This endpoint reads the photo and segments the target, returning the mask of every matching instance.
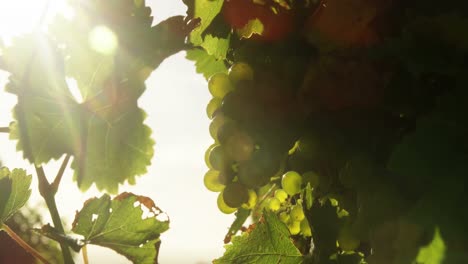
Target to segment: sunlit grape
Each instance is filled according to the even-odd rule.
[[[319,176],[316,172],[312,171],[309,171],[302,174],[303,183],[306,184],[310,183],[310,185],[313,189],[314,188],[318,186],[320,181]]]
[[[219,114],[217,114],[211,122],[209,128],[209,132],[212,138],[217,142],[219,142],[218,139],[217,134],[218,136],[218,130],[227,122],[232,121],[220,112]]]
[[[257,194],[254,190],[250,189],[248,189],[249,198],[247,202],[243,204],[242,203],[242,208],[249,209],[253,209],[257,202]]]
[[[220,192],[217,199],[217,204],[218,208],[222,213],[229,214],[233,213],[238,210],[236,209],[238,208],[233,208],[228,206],[225,202],[223,198],[223,192]]]
[[[238,130],[237,133],[233,134],[227,139],[226,146],[226,152],[233,160],[238,161],[245,161],[250,159],[253,153],[255,147],[252,138],[246,133],[244,131]]]
[[[267,201],[268,206],[267,207],[268,209],[274,212],[279,210],[281,206],[281,203],[277,198],[273,197],[269,197]]]
[[[207,189],[214,192],[219,192],[223,190],[225,186],[225,185],[222,184],[219,179],[220,173],[219,171],[211,170],[210,170],[205,174],[204,179],[204,184]]]
[[[283,188],[286,192],[287,193],[292,196],[300,192],[301,190],[302,178],[300,174],[294,171],[288,171],[282,176],[282,180],[281,183]]]
[[[307,218],[304,218],[300,223],[301,234],[304,236],[308,237],[312,236],[312,232],[308,221]]]
[[[251,66],[246,63],[239,62],[232,65],[230,69],[229,70],[228,75],[232,83],[236,84],[241,81],[248,81],[253,80],[254,74],[254,72]]]
[[[223,191],[223,198],[226,204],[230,207],[237,208],[241,206],[244,203],[248,202],[249,198],[249,195],[248,190],[246,186],[237,182],[235,182],[227,185],[225,189]]]
[[[213,119],[214,117],[215,112],[220,108],[222,100],[218,98],[212,98],[209,102],[207,106],[206,111],[208,118]]]
[[[283,211],[283,213],[282,211],[279,215],[279,219],[284,223],[287,224],[289,222],[290,218],[290,216],[288,212]]]
[[[301,230],[300,225],[300,221],[290,221],[288,224],[288,228],[291,234],[291,235],[295,235],[299,234]]]
[[[305,217],[304,211],[303,210],[302,205],[296,204],[297,205],[293,205],[290,212],[291,219],[295,221],[302,221]]]
[[[282,189],[277,189],[276,191],[275,189],[274,197],[278,199],[281,203],[284,203],[286,200],[288,196],[288,194]]]
[[[213,148],[217,146],[219,144],[213,143],[215,144],[210,145],[207,149],[204,156],[205,164],[206,164],[208,168],[212,169],[213,168],[210,162],[209,157],[210,159],[210,154]]]
[[[210,78],[208,82],[208,86],[209,90],[213,97],[219,98],[221,99],[229,92],[235,89],[227,74],[223,73],[217,73],[211,77]]]

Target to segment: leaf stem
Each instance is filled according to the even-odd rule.
[[[44,170],[40,165],[39,167],[35,166],[36,172],[38,176],[39,187],[39,191],[41,195],[44,199],[48,208],[55,228],[60,232],[64,234],[65,233],[57,207],[55,200],[55,194],[52,190],[52,186],[49,183],[47,179]],[[69,248],[66,244],[62,242],[60,244],[65,264],[73,264],[74,262]]]
[[[11,238],[27,252],[43,263],[46,264],[50,264],[50,262],[45,259],[37,250],[32,247],[26,242],[17,234],[7,225],[3,224],[1,227]]]
[[[9,133],[10,131],[9,127],[0,127],[0,133]]]
[[[61,181],[63,175],[66,168],[71,157],[71,155],[69,154],[67,154],[64,159],[60,168],[54,180],[50,186],[53,193],[56,194],[57,191]]]
[[[89,264],[87,249],[87,247],[85,244],[82,248],[83,263],[85,264]]]

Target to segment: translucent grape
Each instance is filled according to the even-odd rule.
[[[285,212],[281,212],[279,215],[279,218],[282,222],[286,224],[290,221],[290,217],[289,213],[284,211]]]
[[[211,77],[210,78],[208,82],[208,86],[209,90],[213,97],[215,97],[221,99],[229,92],[235,89],[227,74],[223,73],[217,73]]]
[[[249,195],[248,190],[246,186],[237,182],[235,182],[227,185],[223,191],[223,198],[225,202],[229,207],[236,208],[240,207],[244,203],[248,202],[249,198]]]
[[[238,210],[236,209],[238,208],[233,208],[228,206],[225,202],[223,198],[223,192],[220,192],[217,199],[217,204],[218,208],[222,213],[229,214],[233,213]]]
[[[227,122],[231,121],[229,118],[225,117],[225,115],[221,113],[218,113],[211,122],[209,126],[209,132],[211,136],[215,141],[215,142],[219,142],[218,139],[218,132],[220,128],[221,127]]]
[[[246,63],[238,62],[240,63],[236,63],[230,67],[228,74],[229,77],[232,82],[232,83],[236,84],[241,81],[248,81],[253,80],[254,74],[254,72],[251,66]]]
[[[282,189],[277,189],[276,191],[275,189],[274,197],[278,199],[281,203],[284,203],[286,200],[288,196],[288,194]]]
[[[308,221],[307,218],[304,218],[300,223],[301,234],[304,236],[308,237],[312,236],[312,232]]]
[[[301,230],[300,225],[300,221],[290,221],[288,224],[288,228],[291,234],[291,235],[295,235],[299,234]]]
[[[303,210],[302,205],[296,204],[297,205],[293,205],[290,212],[290,216],[293,221],[302,221],[305,217],[304,211]]]
[[[313,188],[317,187],[319,184],[320,180],[319,176],[316,172],[312,171],[309,171],[302,174],[303,183],[306,184],[310,183],[310,186]]]
[[[211,165],[211,169],[212,168],[219,171],[223,170],[228,162],[225,155],[223,147],[219,145],[216,145],[216,146],[212,148],[209,154],[208,161],[209,159],[209,165]]]
[[[227,153],[233,160],[238,161],[245,161],[250,159],[253,153],[255,147],[252,138],[246,133],[244,131],[238,130],[237,133],[232,134],[227,140],[226,145],[226,149]]]
[[[222,191],[225,187],[220,181],[219,177],[221,172],[213,170],[210,170],[205,174],[204,179],[204,184],[207,189],[214,192],[218,192]]]
[[[207,149],[205,153],[204,160],[205,160],[205,164],[206,164],[208,168],[213,169],[212,165],[211,164],[209,158],[210,158],[210,154],[213,148],[219,145],[215,143],[211,145],[207,148]]]
[[[268,206],[267,208],[272,211],[274,212],[279,210],[281,206],[281,203],[277,198],[271,197],[269,198],[268,198],[267,202]]]
[[[281,181],[283,189],[287,192],[286,193],[292,196],[300,192],[301,190],[302,178],[300,174],[294,171],[287,171],[282,177],[282,181]]]
[[[249,198],[247,202],[242,205],[242,208],[249,209],[253,209],[257,202],[257,193],[253,190],[252,189],[248,189]]]
[[[212,98],[209,102],[207,106],[206,111],[208,118],[213,119],[214,117],[215,112],[220,108],[222,100],[218,98]]]

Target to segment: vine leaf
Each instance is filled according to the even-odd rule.
[[[426,246],[420,248],[417,258],[417,262],[419,263],[432,264],[442,264],[445,256],[446,246],[442,238],[438,229],[436,229],[434,233],[434,237],[432,241]]]
[[[86,244],[91,244],[109,248],[123,255],[134,263],[143,264],[157,263],[158,253],[160,242],[160,234],[169,229],[169,220],[160,218],[167,217],[154,203],[150,198],[125,192],[111,200],[110,196],[106,194],[99,198],[93,198],[86,201],[82,209],[76,214],[72,229],[74,233],[84,236],[84,240]]]
[[[224,0],[196,0],[194,10],[194,17],[201,19],[201,23],[199,27],[193,30],[190,35],[190,41],[195,45],[199,45],[203,43],[202,35],[221,10]]]
[[[16,150],[22,150],[24,158],[37,165],[59,158],[65,153],[73,153],[73,149],[77,147],[78,139],[76,133],[79,123],[79,106],[68,89],[65,78],[63,60],[58,51],[52,44],[51,40],[46,35],[31,34],[13,39],[13,45],[3,50],[3,55],[7,69],[11,72],[10,80],[5,90],[18,96],[18,102],[13,111],[16,122],[12,122],[10,126],[10,139],[18,141]]]
[[[227,72],[227,68],[222,60],[217,60],[214,56],[207,54],[206,50],[200,49],[192,49],[187,51],[186,59],[190,60],[195,61],[196,72],[202,74],[207,79],[216,73],[221,72]]]
[[[227,245],[225,254],[221,258],[214,260],[214,264],[220,264],[227,263],[231,264],[242,263],[257,263],[261,264],[278,263],[288,264],[301,263],[303,259],[301,254],[289,237],[289,232],[285,224],[283,224],[273,212],[265,212],[262,220],[256,224],[256,227],[250,232],[245,233],[241,236],[234,237],[232,241],[232,245]]]
[[[7,220],[14,214],[22,207],[23,207],[28,200],[31,194],[30,186],[32,178],[31,175],[26,175],[26,171],[22,169],[15,169],[12,171],[5,167],[0,168],[0,225]]]

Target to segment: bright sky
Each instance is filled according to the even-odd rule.
[[[204,163],[204,152],[212,141],[208,132],[209,121],[204,111],[210,98],[205,79],[196,73],[192,62],[186,60],[182,52],[165,61],[151,76],[147,82],[148,89],[138,103],[149,114],[146,122],[153,130],[153,137],[156,141],[155,157],[147,175],[141,176],[135,186],[124,186],[120,189],[151,197],[161,209],[167,212],[171,220],[171,229],[163,234],[159,258],[161,264],[190,264],[210,263],[215,258],[221,256],[224,251],[222,239],[234,217],[220,213],[216,205],[217,194],[207,191],[203,185],[203,176],[207,169]],[[34,26],[39,19],[39,13],[47,0],[0,1],[0,36],[6,37],[26,31]],[[72,171],[68,169],[56,198],[59,210],[66,219],[68,230],[73,219],[75,211],[81,209],[83,201],[99,194],[94,188],[85,193],[79,192],[75,183],[71,181]],[[3,132],[0,136],[0,157],[4,165],[12,168],[17,167],[26,168],[30,174],[34,172],[32,166],[21,159],[22,153],[15,153],[15,142],[8,141],[8,135]],[[147,4],[151,5],[156,23],[172,15],[185,14],[185,7],[181,0],[147,0]],[[129,263],[126,259],[113,252],[95,247],[89,247],[90,263]],[[0,90],[0,127],[7,126],[12,119],[11,110],[17,98]],[[32,206],[38,204],[41,200],[36,188],[37,182],[33,181]],[[59,165],[53,164],[45,166],[46,174],[55,175]],[[63,5],[61,0],[52,0],[51,10],[61,9]],[[0,71],[0,86],[4,86],[7,75]],[[82,263],[81,256],[77,256],[77,263]],[[47,212],[44,220],[51,222]]]

